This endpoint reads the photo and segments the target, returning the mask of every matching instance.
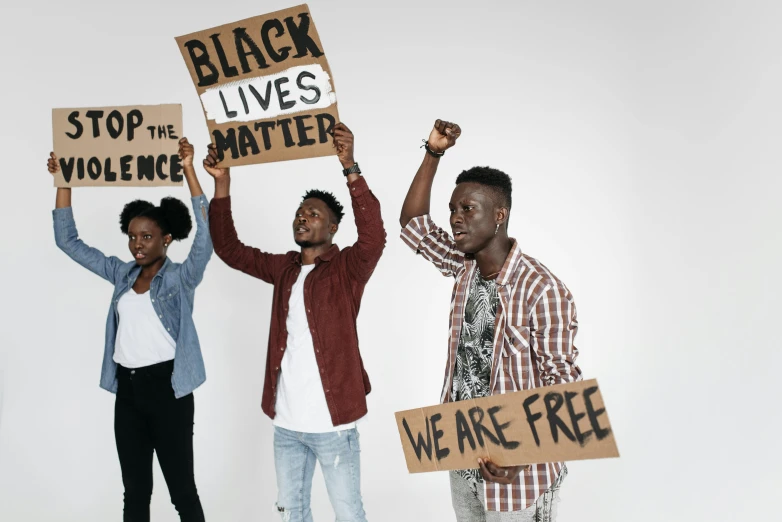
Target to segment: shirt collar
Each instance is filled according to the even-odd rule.
[[[128,280],[133,282],[137,278],[141,271],[141,267],[137,263],[128,273]],[[167,256],[164,263],[153,278],[153,280],[159,277],[163,277],[164,272],[171,262]]]
[[[522,252],[517,241],[513,238],[511,238],[512,244],[510,251],[496,280],[498,285],[505,285],[509,284],[511,279],[516,272],[519,264],[522,258]]]
[[[340,249],[336,244],[332,244],[332,246],[324,253],[316,257],[315,264],[317,264],[320,262],[326,262],[330,261],[339,253]],[[299,265],[303,264],[302,263],[301,259],[301,252],[296,252],[294,258],[294,262]]]
[[[498,285],[508,285],[516,272],[522,258],[522,252],[517,241],[513,238],[509,238],[512,242],[511,248],[503,264],[503,267],[494,282]],[[465,259],[472,265],[477,265],[473,255],[469,254],[465,254]]]

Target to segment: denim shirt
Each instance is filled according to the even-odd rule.
[[[205,195],[191,198],[196,224],[196,234],[189,254],[183,263],[176,263],[167,258],[151,282],[150,294],[153,307],[165,328],[176,342],[173,374],[170,380],[177,399],[188,395],[205,381],[205,370],[197,334],[192,316],[195,289],[202,280],[206,266],[213,252],[213,248],[208,226],[209,202]],[[54,209],[53,214],[55,238],[57,246],[76,262],[115,285],[106,323],[105,344],[100,387],[113,393],[117,391],[117,365],[113,359],[119,319],[117,305],[121,296],[132,288],[142,268],[133,261],[125,262],[116,257],[108,257],[98,250],[88,246],[79,239],[71,207]]]

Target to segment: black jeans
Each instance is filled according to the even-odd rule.
[[[115,405],[115,436],[125,490],[124,497],[124,522],[150,522],[150,503],[153,487],[152,452],[157,452],[158,460],[169,490],[171,500],[178,512],[182,522],[204,522],[204,516],[194,479],[193,448],[194,399],[192,393],[176,400],[171,384],[173,360],[133,370],[118,366],[118,388]]]

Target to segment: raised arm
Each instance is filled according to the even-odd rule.
[[[347,174],[347,179],[358,236],[357,240],[350,249],[346,249],[346,256],[350,276],[359,281],[366,282],[373,272],[383,252],[386,241],[386,234],[383,224],[379,201],[369,189],[365,180],[359,172]],[[334,146],[343,169],[347,170],[357,164],[354,158],[354,135],[344,123],[339,123],[334,126],[333,137]]]
[[[57,187],[55,208],[64,208],[71,207],[71,187]],[[59,164],[56,156],[54,152],[50,152],[50,157],[47,165],[49,172],[53,175],[59,171]]]
[[[440,159],[446,150],[453,146],[462,132],[457,124],[437,119],[427,142],[423,161],[417,172],[405,198],[400,217],[400,224],[403,228],[401,238],[415,253],[420,254],[434,265],[444,276],[456,276],[464,267],[464,254],[457,249],[453,240],[447,232],[437,226],[429,217],[431,190],[433,182]]]
[[[232,216],[230,192],[230,169],[218,167],[218,153],[213,143],[208,146],[208,154],[203,163],[205,170],[215,179],[215,194],[209,209],[209,220],[211,236],[215,252],[227,265],[271,284],[275,284],[276,278],[284,263],[284,255],[276,255],[265,253],[258,249],[244,245],[238,238]]]
[[[209,203],[201,187],[195,172],[193,163],[194,149],[185,137],[179,141],[179,156],[182,161],[184,173],[191,195],[191,201],[196,223],[196,233],[189,253],[182,265],[180,274],[184,284],[193,289],[202,281],[205,270],[213,251],[213,247],[208,225]]]
[[[418,170],[409,189],[402,207],[400,218],[400,226],[405,228],[412,218],[429,214],[432,184],[441,158],[445,151],[453,146],[461,133],[460,127],[456,124],[438,119],[435,123],[426,145],[427,150],[421,165]]]
[[[53,212],[53,221],[55,236],[55,241],[58,247],[72,259],[94,273],[110,282],[115,283],[118,276],[119,268],[124,264],[119,258],[106,256],[97,249],[88,246],[79,238],[74,219],[71,204],[71,187],[58,187],[56,197],[55,208]],[[51,151],[47,165],[49,172],[53,175],[59,171],[59,164],[56,155]]]
[[[532,312],[531,325],[538,370],[540,371],[544,385],[555,385],[581,380],[581,371],[576,362],[578,351],[574,343],[578,327],[576,308],[570,291],[561,282],[555,281],[546,287],[538,299]]]

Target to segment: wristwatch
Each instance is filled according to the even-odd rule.
[[[361,174],[361,171],[358,163],[354,163],[351,167],[344,169],[343,170],[343,176],[347,176],[352,173]]]

